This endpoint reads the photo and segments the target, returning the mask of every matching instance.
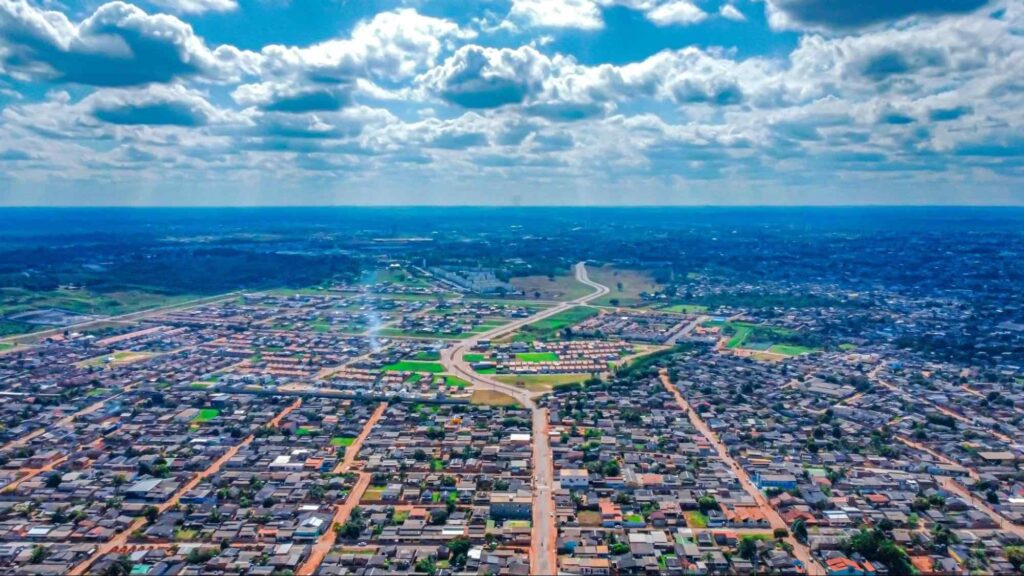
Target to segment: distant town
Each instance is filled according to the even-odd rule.
[[[394,218],[384,211],[330,216],[301,212],[286,224],[254,217],[243,231],[231,216],[116,228],[49,229],[45,215],[0,235],[0,423],[0,574],[127,576],[461,574],[750,574],[871,575],[1019,573],[1024,562],[1024,395],[1023,213],[966,215],[962,230],[949,231],[945,214],[882,210],[852,232],[849,211],[774,213],[739,219],[732,212],[665,211],[655,223],[648,212],[510,211],[467,211],[441,222],[434,211]]]

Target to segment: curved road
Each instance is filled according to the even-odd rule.
[[[538,407],[529,391],[496,380],[486,375],[477,374],[463,358],[463,354],[473,348],[477,342],[494,338],[510,333],[528,324],[547,318],[610,293],[609,288],[590,280],[584,262],[579,262],[574,267],[576,280],[595,289],[593,293],[580,298],[559,304],[527,318],[521,319],[461,341],[453,346],[442,351],[440,360],[448,372],[468,381],[477,389],[497,391],[511,396],[522,406],[532,411],[534,479],[533,530],[531,537],[531,574],[557,575],[557,563],[556,546],[557,530],[555,524],[553,494],[553,467],[548,436],[549,427],[547,410]]]

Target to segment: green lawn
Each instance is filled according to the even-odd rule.
[[[687,526],[691,528],[707,528],[708,523],[708,519],[706,515],[698,511],[692,511],[685,514]]]
[[[220,415],[220,410],[212,408],[204,408],[200,409],[199,413],[192,421],[196,423],[203,423],[208,422],[216,418]]]
[[[844,343],[839,345],[839,349],[843,351],[850,351],[854,350],[858,347],[857,346],[851,343]]]
[[[537,363],[542,362],[555,362],[559,360],[559,358],[557,354],[553,352],[535,352],[533,353],[517,353],[516,358],[523,362]]]
[[[0,342],[0,351],[2,351],[10,349],[14,347],[14,343],[4,342]]]
[[[475,363],[482,362],[486,360],[486,355],[479,353],[467,353],[463,355],[463,361],[470,363]]]
[[[434,362],[427,362],[403,360],[386,366],[382,369],[386,371],[397,371],[418,372],[439,373],[444,372],[445,368],[442,364]]]
[[[440,360],[441,356],[440,352],[436,351],[421,351],[412,356],[412,360],[421,361],[435,361]]]
[[[350,446],[354,443],[355,439],[354,437],[345,437],[339,436],[337,437],[333,437],[330,442],[331,446],[338,447],[346,447]]]
[[[307,428],[303,427],[299,427],[301,428],[297,428],[295,432],[295,436],[299,437],[310,436],[313,432]]]

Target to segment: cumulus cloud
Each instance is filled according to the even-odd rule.
[[[97,92],[84,99],[82,104],[94,118],[111,124],[130,125],[161,125],[194,127],[207,125],[218,113],[199,93],[180,86],[161,86],[157,85],[141,89],[110,89]]]
[[[461,48],[441,65],[425,76],[424,82],[436,91],[444,100],[466,108],[493,108],[524,102],[529,95],[539,90],[551,64],[550,60],[532,47],[526,46],[515,49],[504,48],[500,49],[470,45]]]
[[[990,0],[895,0],[852,2],[832,0],[767,0],[767,7],[771,24],[779,28],[803,27],[842,30],[850,30],[880,23],[893,21],[916,15],[926,15],[931,16],[969,12],[980,8],[988,4]]]
[[[241,51],[230,49],[211,51],[186,23],[170,15],[150,15],[135,6],[121,2],[111,2],[100,6],[90,17],[75,25],[61,12],[37,9],[25,0],[0,0],[0,54],[3,69],[18,78],[27,79],[36,78],[98,86],[127,86],[158,82],[168,82],[177,78],[212,72],[229,62],[240,63]]]
[[[602,28],[604,24],[599,6],[594,0],[513,0],[508,17],[510,21],[530,26],[556,28],[575,28],[585,30],[594,30]]]
[[[646,11],[646,15],[649,20],[654,23],[661,26],[674,25],[688,25],[698,23],[706,19],[708,14],[688,0],[672,0],[652,7]]]
[[[415,9],[403,9],[395,11],[379,13],[369,20],[358,23],[349,38],[331,40],[306,47],[271,45],[261,49],[261,67],[265,76],[303,76],[312,81],[324,83],[350,82],[354,77],[367,77],[393,82],[409,78],[436,62],[439,54],[455,40],[472,38],[475,33],[463,29],[450,20],[421,15]]]
[[[229,12],[237,9],[238,5],[236,0],[149,0],[152,4],[176,14],[192,14],[196,15],[203,14],[210,12]]]
[[[338,110],[352,103],[351,86],[345,84],[333,85],[303,85],[284,83],[265,82],[256,84],[248,84],[240,86],[232,93],[232,98],[238,103],[244,106],[256,106],[265,111],[302,113],[300,112],[333,111]]]

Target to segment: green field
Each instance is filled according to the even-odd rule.
[[[857,346],[851,343],[843,343],[838,346],[839,349],[843,351],[851,351],[856,350]]]
[[[482,362],[486,360],[486,355],[479,353],[467,353],[463,355],[463,359],[465,362],[472,363]]]
[[[515,355],[517,360],[524,362],[534,363],[547,362],[555,362],[559,360],[559,358],[557,354],[553,352],[536,352],[532,353],[518,353]]]
[[[403,360],[386,366],[382,369],[386,371],[398,371],[415,372],[438,373],[444,372],[445,368],[442,364],[433,362],[427,362]]]
[[[565,328],[598,314],[598,309],[584,306],[576,306],[522,327],[513,337],[513,341],[527,341],[551,339],[557,338],[559,332]]]
[[[5,342],[0,342],[0,351],[3,351],[14,348],[15,345],[13,343]]]
[[[706,306],[694,304],[676,304],[659,309],[663,311],[687,314],[698,314],[707,312],[708,308]]]
[[[421,361],[435,361],[440,360],[441,354],[437,351],[421,351],[412,356],[412,360]]]
[[[312,431],[309,429],[304,427],[296,428],[295,434],[297,437],[301,437],[308,436],[312,435]]]
[[[220,415],[220,410],[212,408],[204,408],[199,410],[199,414],[193,418],[192,422],[199,423],[203,423],[208,422],[216,418]]]
[[[386,328],[374,332],[375,335],[385,337],[400,337],[413,338],[436,339],[459,339],[468,335],[464,332],[448,334],[437,333],[425,331],[405,331],[400,329]]]
[[[719,322],[709,321],[703,325],[708,327],[721,326],[723,334],[730,336],[726,346],[731,349],[740,348],[767,352],[789,356],[801,355],[817,351],[816,348],[791,343],[796,333],[790,329],[752,324],[743,322]]]
[[[354,442],[356,438],[350,437],[342,437],[333,437],[330,442],[331,446],[338,447],[346,447],[351,446]]]
[[[458,377],[450,375],[444,375],[442,379],[438,383],[445,386],[449,387],[453,387],[461,389],[466,388],[472,386],[469,382]]]
[[[806,354],[817,351],[816,349],[804,346],[781,344],[776,344],[771,346],[768,350],[770,352],[791,356]]]

